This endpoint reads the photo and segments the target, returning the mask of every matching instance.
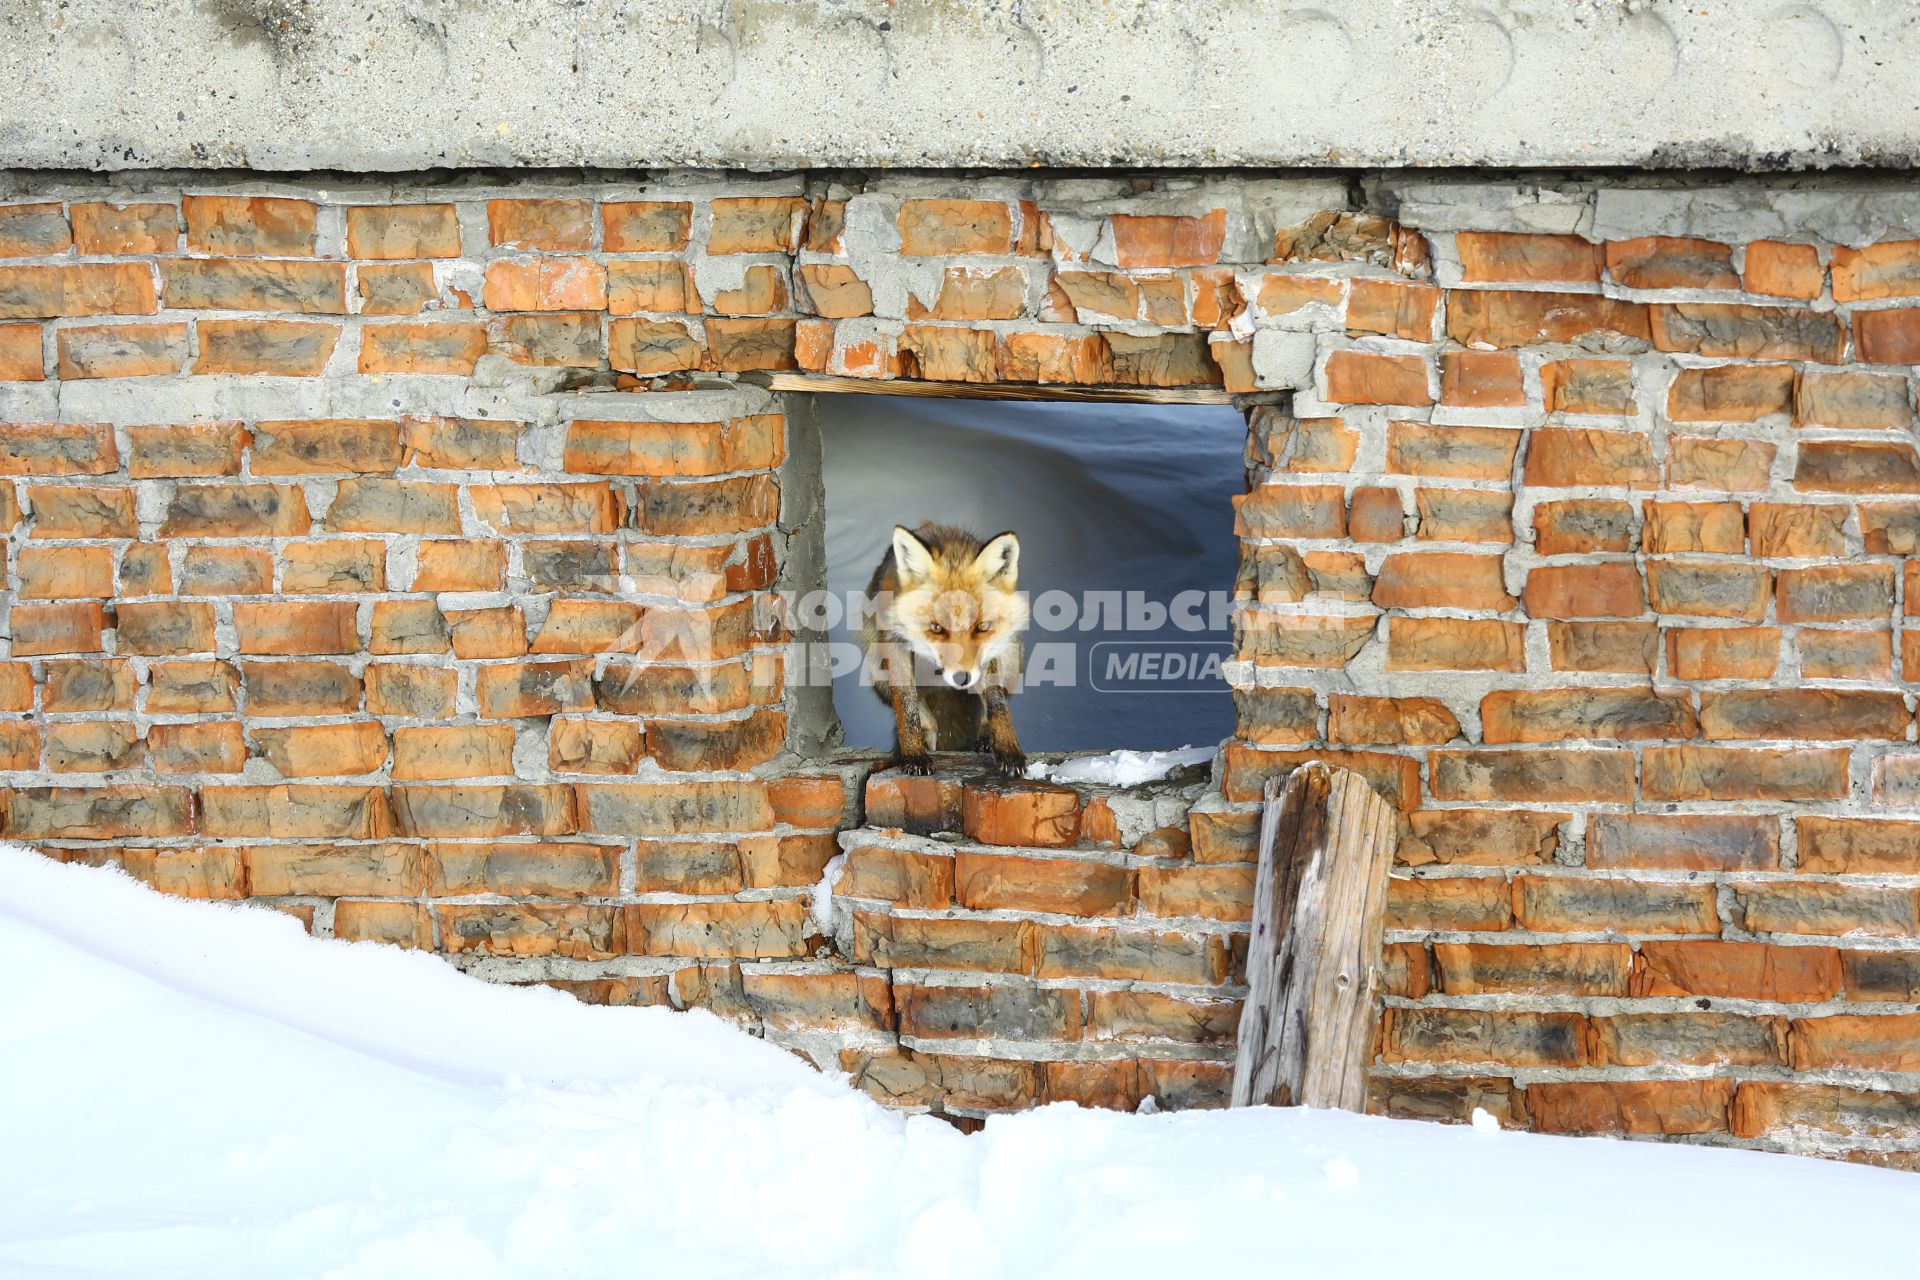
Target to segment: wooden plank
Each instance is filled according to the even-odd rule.
[[[886,395],[915,397],[1039,401],[1112,402],[1170,404],[1233,404],[1234,395],[1218,387],[1165,388],[1064,386],[996,383],[963,383],[896,379],[882,380],[786,372],[741,374],[739,380],[786,392]]]
[[[1387,884],[1397,833],[1395,811],[1358,774],[1313,761],[1266,785],[1248,966],[1249,993],[1239,1027],[1232,1105],[1299,1105],[1364,1111],[1367,1074],[1375,1034]]]

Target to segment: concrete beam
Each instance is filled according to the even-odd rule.
[[[1165,166],[1600,166],[1773,168],[1911,164],[1920,156],[1920,11],[1879,0],[1704,6],[1679,0],[1245,0],[1231,5],[1095,0],[546,0],[0,0],[0,166],[117,169],[172,167],[401,171],[440,167]]]

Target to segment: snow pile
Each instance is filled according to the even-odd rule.
[[[705,1014],[582,1006],[555,992],[487,987],[432,958],[374,946],[314,941],[274,912],[168,900],[119,875],[0,848],[0,1275],[16,1280],[82,1276],[146,1280],[621,1277],[1050,1278],[1173,1274],[1202,1262],[1223,1274],[1386,1276],[1716,1274],[1734,1265],[1724,1224],[1750,1221],[1755,1205],[1790,1205],[1803,1229],[1768,1236],[1769,1268],[1829,1275],[1901,1274],[1920,1245],[1912,1175],[1755,1153],[1540,1137],[1298,1110],[1122,1116],[1058,1106],[994,1121],[970,1138],[931,1118],[904,1118]]]
[[[1218,748],[1184,746],[1177,749],[1161,751],[1117,750],[1104,755],[1072,757],[1060,762],[1033,761],[1028,764],[1027,778],[1065,783],[1091,783],[1125,788],[1160,780],[1176,769],[1210,761]]]

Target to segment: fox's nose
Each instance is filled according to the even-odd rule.
[[[945,679],[949,685],[957,690],[965,691],[971,689],[979,680],[977,673],[967,670],[949,670],[943,673]]]

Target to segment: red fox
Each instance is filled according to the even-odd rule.
[[[1008,697],[1017,686],[1022,664],[1021,633],[1029,618],[1025,597],[1017,591],[1019,543],[1016,533],[1004,532],[984,541],[968,531],[928,523],[913,531],[896,525],[890,546],[866,589],[871,604],[862,623],[861,644],[876,693],[894,712],[899,764],[907,773],[929,774],[931,751],[988,750],[1003,776],[1022,777],[1027,766],[1011,718]],[[918,678],[922,662],[928,667],[924,687]]]

